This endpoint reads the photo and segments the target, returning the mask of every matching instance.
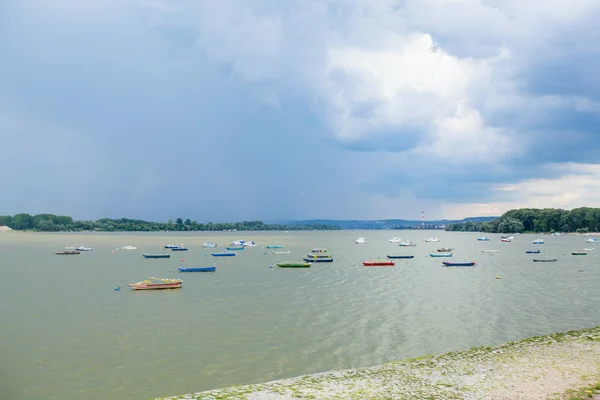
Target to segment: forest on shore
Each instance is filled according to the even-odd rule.
[[[549,232],[549,233],[558,232],[566,233],[571,232],[583,233],[592,232],[598,232],[598,228],[600,221],[600,208],[582,207],[570,210],[547,208],[543,209],[527,208],[517,209],[511,210],[505,213],[497,219],[486,222],[475,222],[471,221],[451,224],[446,227],[447,231],[481,232],[492,233]]]

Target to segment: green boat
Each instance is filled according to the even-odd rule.
[[[311,263],[305,262],[284,262],[280,263],[275,264],[282,268],[309,268],[311,265]]]

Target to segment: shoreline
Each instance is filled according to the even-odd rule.
[[[257,384],[237,386],[157,399],[164,400],[215,400],[236,399],[259,400],[324,399],[475,399],[512,400],[570,399],[573,393],[600,383],[600,326],[584,329],[528,338],[491,347],[481,347],[468,350],[387,363],[372,367],[326,372]]]

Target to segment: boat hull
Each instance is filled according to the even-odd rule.
[[[172,251],[188,251],[188,249],[186,248],[171,248]]]
[[[442,262],[443,266],[448,267],[464,267],[473,266],[477,264],[474,262]]]
[[[128,286],[136,290],[149,290],[172,289],[177,289],[182,287],[182,282],[178,282],[176,283],[153,284],[139,284],[135,283],[133,284],[129,284]]]
[[[381,261],[366,261],[361,263],[365,266],[393,266],[396,264],[392,261],[387,261],[383,260]]]
[[[169,254],[143,254],[143,257],[149,259],[157,259],[161,258],[162,259],[166,258],[170,258],[171,255]]]
[[[430,253],[430,257],[452,257],[452,253]]]
[[[333,258],[303,258],[303,260],[310,263],[315,262],[332,262],[334,261]]]
[[[575,255],[579,255],[584,256],[582,255],[587,255],[587,252],[573,252],[570,254]]]
[[[65,252],[55,252],[56,255],[78,255],[81,253],[78,251],[69,251]]]
[[[539,250],[530,250],[526,251],[526,254],[539,254],[542,252]]]
[[[414,255],[387,255],[387,258],[390,259],[410,259],[414,258]]]
[[[213,267],[180,267],[177,269],[181,272],[212,272],[216,271],[216,266],[211,266]]]
[[[552,258],[550,259],[533,259],[534,262],[555,262],[559,260],[556,258]]]
[[[230,251],[237,250],[244,250],[245,247],[241,246],[237,247],[233,247],[229,246],[231,247],[226,247],[227,250],[232,250]]]
[[[215,257],[221,257],[232,256],[236,256],[236,253],[234,252],[230,253],[212,253],[211,255]]]
[[[280,263],[276,264],[278,267],[283,268],[309,268],[311,265],[311,263],[306,262],[304,263]]]

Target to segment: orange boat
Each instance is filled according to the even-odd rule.
[[[364,261],[363,264],[365,266],[393,266],[395,265],[394,261],[386,260],[373,260],[369,261]]]
[[[170,279],[158,278],[150,277],[149,279],[135,283],[129,284],[128,286],[134,289],[139,290],[169,289],[180,288],[182,287],[182,281],[179,279]]]

